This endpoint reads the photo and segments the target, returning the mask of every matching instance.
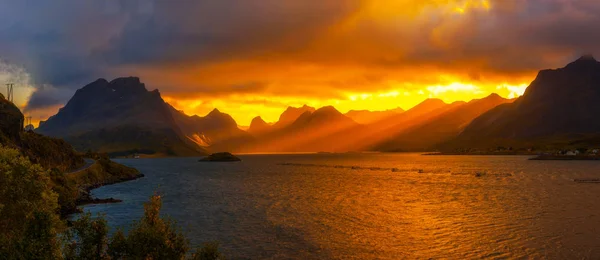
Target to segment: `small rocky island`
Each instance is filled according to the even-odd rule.
[[[221,152],[219,153],[214,153],[206,157],[199,160],[201,162],[232,162],[241,161],[241,159],[228,152]]]

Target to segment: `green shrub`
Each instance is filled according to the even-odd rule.
[[[192,256],[192,260],[221,260],[225,259],[224,257],[219,250],[219,243],[217,242],[208,242],[210,243],[205,243],[203,247],[199,248]]]
[[[112,259],[124,259],[127,255],[128,250],[128,246],[127,239],[121,229],[120,229],[115,232],[109,243],[107,253],[111,260]]]
[[[172,221],[161,218],[159,215],[162,204],[161,199],[159,195],[153,195],[150,199],[144,206],[145,212],[141,220],[134,223],[131,228],[126,239],[126,252],[119,252],[117,248],[122,247],[121,241],[117,240],[117,244],[109,246],[113,254],[124,255],[128,258],[135,259],[183,259],[189,249],[189,242],[181,232],[177,228]]]
[[[45,254],[53,255],[57,253],[59,249],[56,240],[56,234],[62,226],[57,214],[58,210],[57,196],[51,189],[51,182],[47,172],[40,166],[32,163],[26,158],[20,155],[18,150],[4,147],[0,145],[0,231],[0,258],[5,259],[18,258],[33,259],[44,259]]]
[[[108,227],[105,219],[101,217],[96,218],[92,218],[90,213],[86,213],[73,223],[73,225],[66,234],[66,244],[64,248],[65,259],[77,259],[86,260],[84,259],[97,260],[106,259],[106,254]]]
[[[76,212],[77,208],[77,200],[79,195],[79,191],[74,181],[66,177],[66,175],[57,169],[51,169],[50,172],[50,177],[52,186],[52,190],[58,195],[58,203],[60,208],[60,212],[61,216],[65,216],[71,213]]]
[[[78,179],[69,178],[59,171],[55,170],[48,172],[39,165],[31,163],[28,158],[23,157],[18,150],[0,146],[0,231],[0,259],[119,259],[185,259],[189,250],[189,242],[172,221],[160,217],[160,210],[162,206],[161,197],[155,194],[144,206],[144,216],[132,225],[127,237],[120,229],[108,242],[108,225],[103,217],[93,218],[88,212],[72,223],[72,227],[65,232],[65,226],[59,217],[59,209],[74,207],[77,194],[76,185],[82,185],[77,182],[83,180],[83,176]],[[192,259],[223,259],[216,243],[208,243],[191,255]],[[118,168],[111,161],[100,159],[98,165],[109,168],[118,173],[129,172],[131,168]],[[120,178],[118,174],[112,177]]]

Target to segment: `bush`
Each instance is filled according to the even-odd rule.
[[[0,231],[0,259],[110,259],[185,259],[189,250],[189,242],[172,221],[160,217],[161,199],[160,195],[154,195],[144,206],[145,210],[143,218],[132,225],[127,237],[120,229],[108,240],[108,227],[104,217],[93,218],[88,212],[72,223],[72,227],[63,233],[65,226],[59,217],[59,208],[68,208],[74,205],[73,194],[77,192],[73,181],[58,171],[47,172],[40,165],[34,164],[20,154],[18,150],[0,146]],[[209,243],[191,255],[192,259],[223,259],[216,243]]]
[[[4,147],[0,145],[0,231],[0,259],[42,259],[49,255],[58,254],[59,248],[56,239],[57,232],[62,226],[57,213],[58,209],[57,196],[51,189],[51,182],[47,172],[40,166],[32,163],[26,158],[20,155],[18,150]]]
[[[108,226],[105,219],[100,217],[93,220],[90,213],[84,213],[78,220],[74,222],[72,228],[65,234],[66,242],[64,250],[65,259],[91,259],[99,260],[106,258],[106,254]]]
[[[52,186],[52,190],[58,195],[58,202],[61,216],[66,216],[66,215],[77,211],[77,200],[79,195],[79,191],[74,181],[66,177],[66,175],[57,169],[51,169],[50,172],[50,178]]]
[[[183,259],[189,249],[189,242],[181,232],[176,227],[172,221],[163,219],[159,215],[162,204],[161,199],[159,195],[153,195],[150,199],[144,206],[145,212],[141,220],[133,224],[126,239],[122,239],[123,234],[117,234],[118,239],[113,239],[109,246],[109,250],[113,256],[125,256],[125,258],[140,259]]]
[[[219,248],[219,243],[217,242],[208,242],[210,243],[205,243],[203,247],[199,248],[192,256],[192,260],[208,260],[225,259],[223,255],[220,253]]]

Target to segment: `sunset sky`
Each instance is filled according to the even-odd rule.
[[[449,102],[483,97],[495,92],[507,98],[521,95],[540,69],[561,67],[582,54],[600,53],[600,2],[589,0],[285,0],[126,0],[122,1],[64,0],[0,0],[0,92],[5,94],[4,81],[17,83],[16,100],[36,121],[54,114],[82,86],[99,78],[111,79],[122,76],[139,76],[149,90],[159,89],[166,101],[189,114],[204,115],[215,108],[232,115],[240,125],[248,125],[253,117],[260,115],[267,121],[275,121],[286,107],[306,104],[316,107],[333,105],[343,112],[353,109],[385,110],[400,107],[407,109],[431,96]]]

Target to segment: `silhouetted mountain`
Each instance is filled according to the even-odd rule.
[[[585,139],[597,137],[600,133],[600,69],[600,63],[590,56],[584,56],[562,68],[551,70],[543,70],[539,72],[536,78],[527,89],[523,96],[511,104],[505,104],[495,108],[475,119],[454,142],[454,146],[488,146],[502,145],[508,143],[520,145],[581,142],[585,143]]]
[[[213,151],[217,151],[230,150],[241,143],[250,141],[251,137],[248,133],[238,128],[236,121],[230,115],[221,112],[217,109],[212,110],[210,113],[203,117],[195,115],[189,116],[167,104],[173,116],[176,123],[179,127],[186,138],[193,141],[200,146],[208,148]]]
[[[420,103],[407,111],[401,116],[404,118],[416,118],[434,111],[441,109],[449,109],[448,104],[443,101],[439,99],[433,98],[429,98]],[[456,103],[459,104],[461,103]]]
[[[348,111],[345,115],[350,118],[356,122],[360,124],[368,124],[373,123],[402,113],[405,111],[401,108],[397,108],[389,110],[381,111],[359,110],[352,110]]]
[[[294,129],[315,128],[329,127],[336,128],[343,128],[357,124],[353,120],[345,116],[332,106],[327,106],[319,109],[313,112],[306,111],[292,123],[289,127]]]
[[[427,99],[410,109],[400,114],[394,115],[361,127],[355,127],[335,135],[346,137],[345,141],[339,143],[338,150],[352,151],[371,150],[375,150],[379,149],[379,145],[402,133],[403,131],[428,120],[453,108],[464,104],[464,102],[457,102],[448,104],[439,99]],[[333,135],[331,138],[335,138]]]
[[[303,106],[298,108],[292,107],[288,107],[280,116],[279,120],[274,124],[274,128],[282,128],[287,126],[295,121],[304,113],[307,112],[314,112],[315,108],[305,105]]]
[[[495,107],[501,104],[508,103],[512,101],[501,97],[494,93],[484,98],[473,100],[465,104],[456,106],[424,122],[410,128],[380,145],[375,149],[386,151],[411,151],[418,150],[420,151],[430,149],[437,144],[447,141],[458,136],[465,127],[475,118]]]
[[[332,151],[332,149],[336,144],[334,139],[322,140],[322,137],[328,136],[339,131],[359,125],[351,119],[347,117],[331,106],[324,107],[314,111],[310,108],[305,106],[303,113],[297,116],[296,120],[284,127],[280,128],[275,128],[270,132],[258,137],[256,141],[241,147],[239,151],[250,152],[303,152]],[[297,113],[298,109],[293,110]]]
[[[168,155],[197,155],[205,152],[192,142],[184,138],[171,113],[157,90],[147,91],[144,84],[137,78],[133,77],[127,78],[119,78],[109,82],[104,79],[99,79],[78,90],[75,94],[59,112],[40,125],[36,132],[51,136],[63,138],[81,151],[90,150],[109,153],[113,155],[125,155],[133,153],[144,153]]]
[[[254,135],[259,135],[264,134],[270,132],[274,130],[272,126],[264,121],[260,116],[254,117],[248,129],[248,132]]]

